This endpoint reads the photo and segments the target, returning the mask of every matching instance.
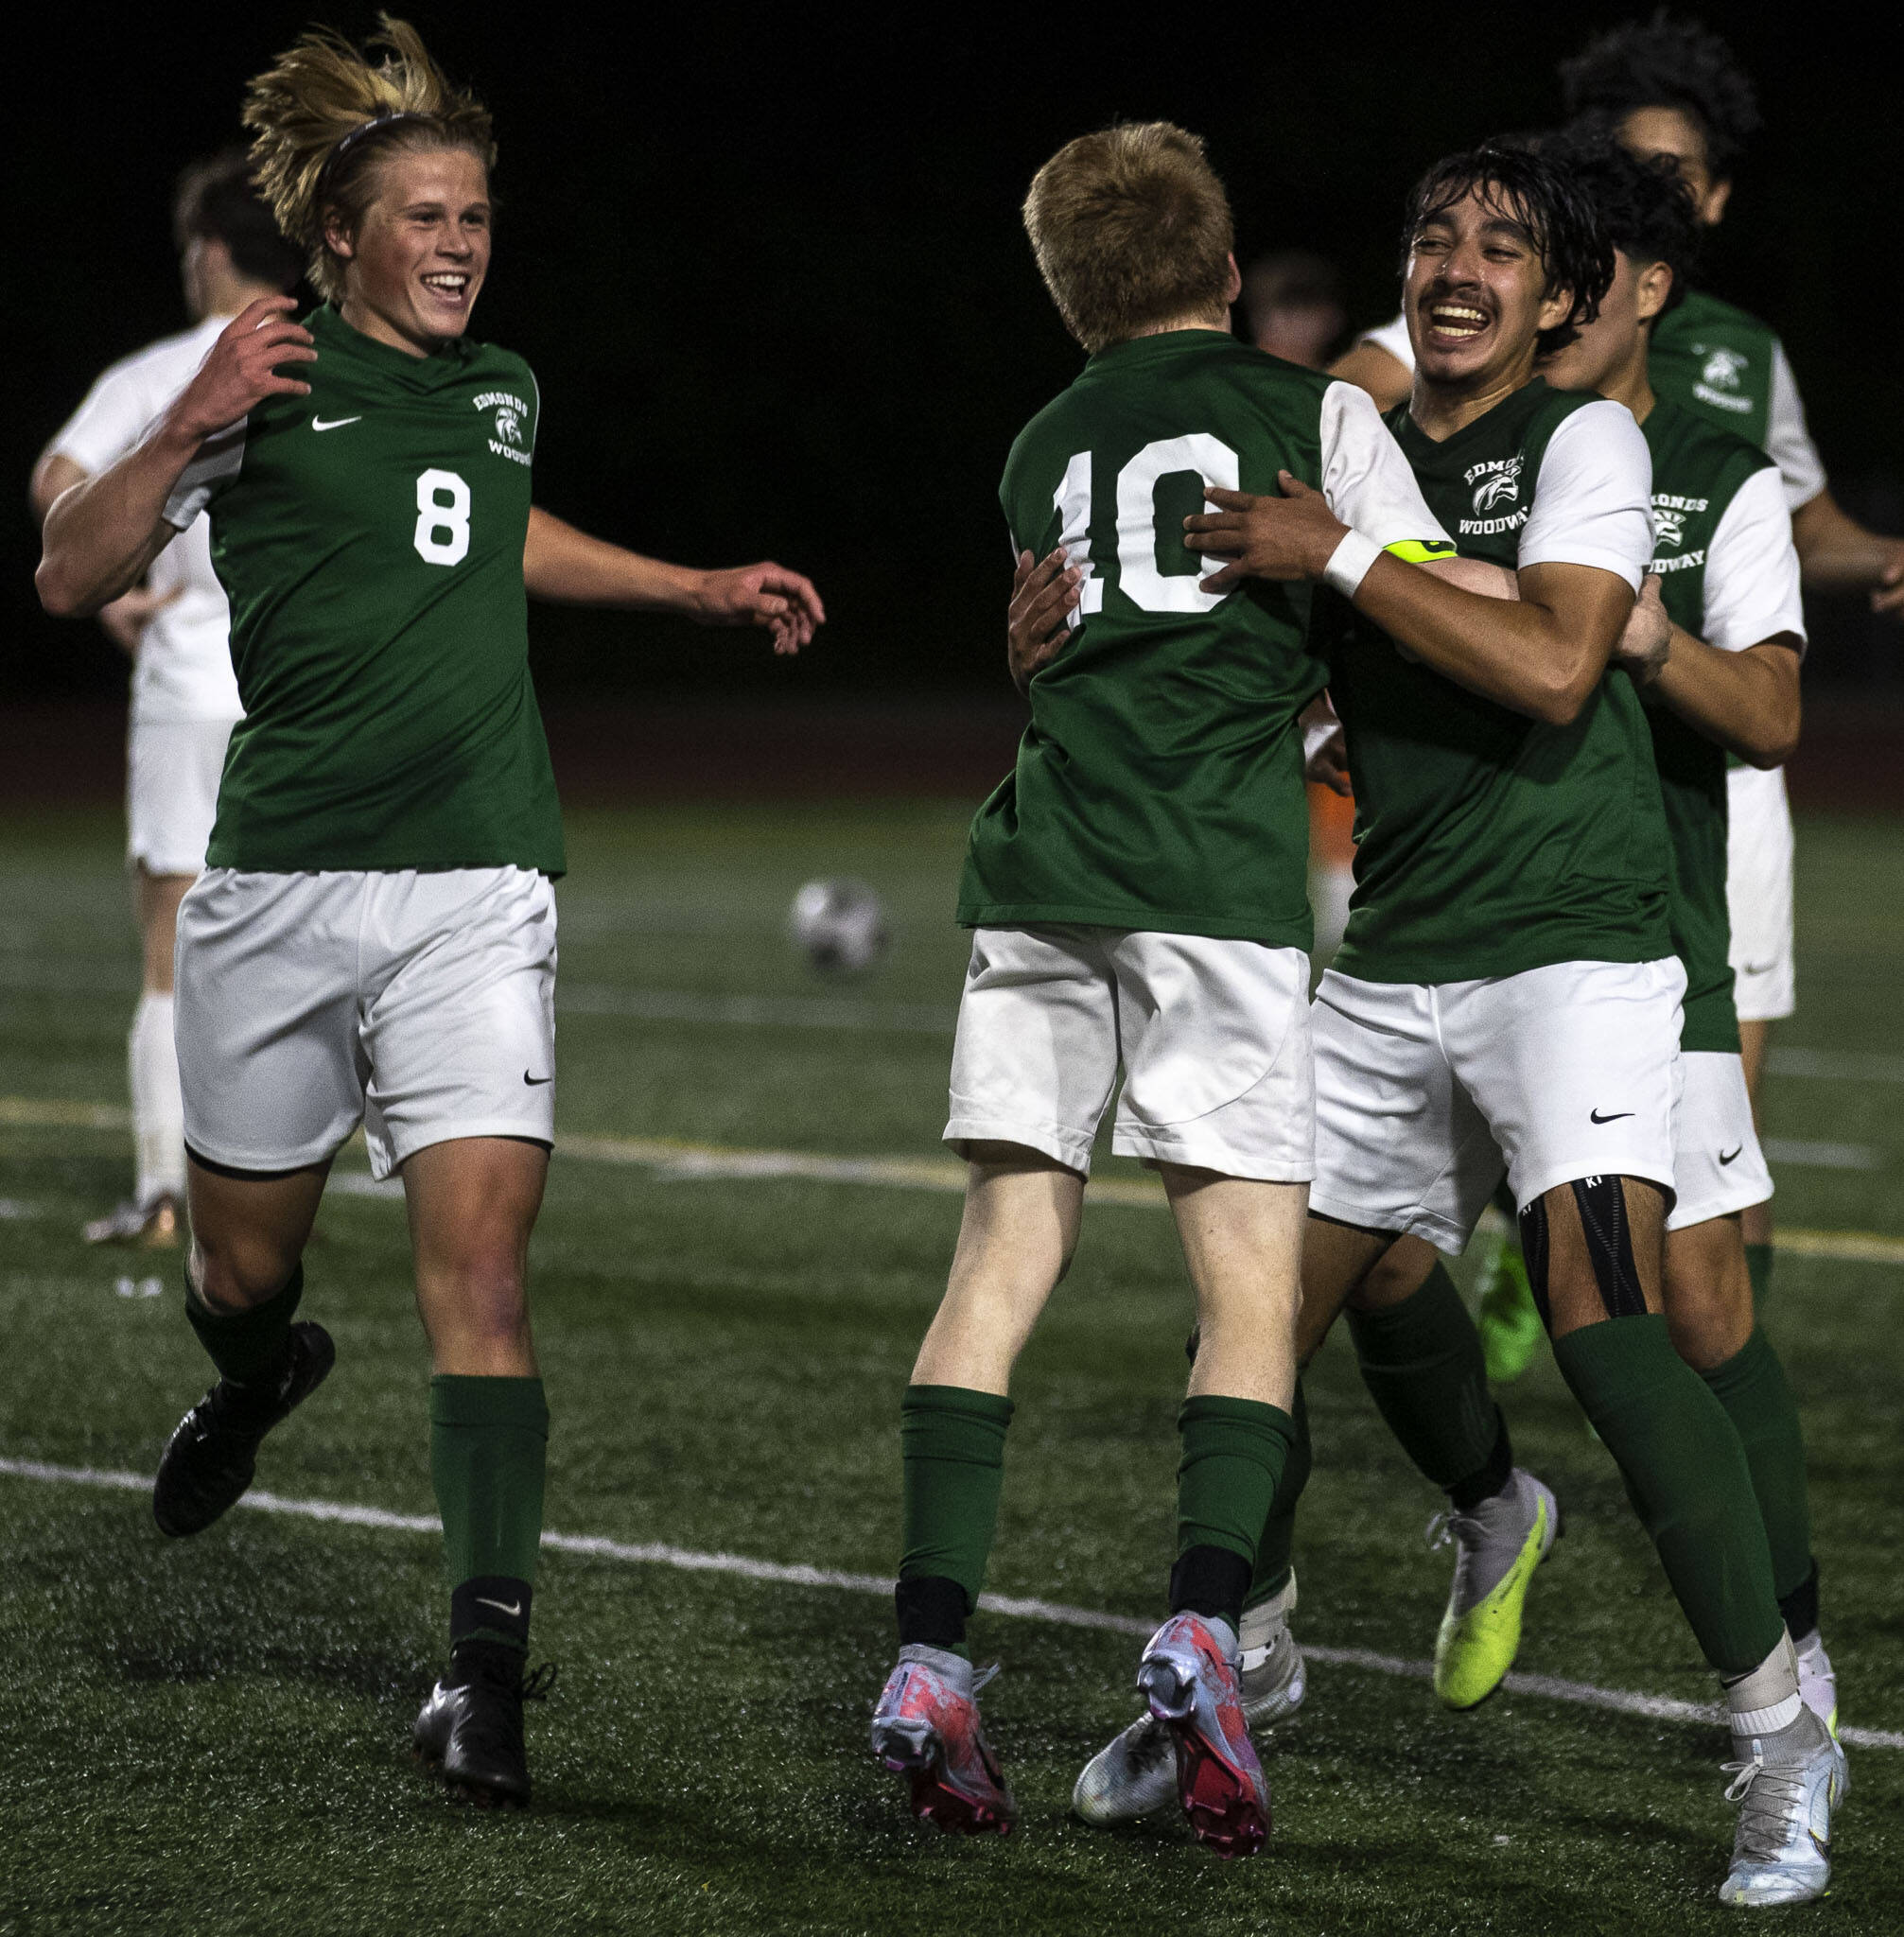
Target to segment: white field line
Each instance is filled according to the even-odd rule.
[[[540,1543],[545,1549],[609,1561],[733,1576],[769,1584],[836,1590],[890,1599],[891,1578],[684,1548],[662,1543],[631,1544],[602,1537],[544,1531]],[[1661,1720],[1716,1726],[1722,1718],[1719,1708],[1543,1675],[1513,1672],[1503,1683],[1508,1692]],[[437,1535],[442,1530],[436,1516],[400,1514],[374,1507],[288,1498],[253,1489],[237,1505],[253,1510],[376,1530]],[[1037,1598],[985,1594],[978,1605],[993,1614],[1147,1638],[1154,1622]],[[130,1472],[0,1457],[0,1476],[144,1493],[152,1486],[149,1476]],[[1433,1666],[1358,1648],[1333,1648],[1303,1641],[1302,1651],[1309,1661],[1400,1678],[1427,1680]],[[1904,1750],[1904,1733],[1845,1726],[1839,1733],[1847,1746]]]
[[[709,1145],[680,1140],[565,1134],[558,1133],[557,1154],[566,1158],[653,1169],[663,1181],[747,1180],[783,1178],[962,1194],[966,1186],[966,1166],[951,1158],[845,1158],[813,1153]],[[1781,1228],[1774,1236],[1777,1249],[1793,1255],[1877,1265],[1904,1265],[1904,1238],[1873,1232]],[[0,1096],[0,1126],[125,1130],[131,1115],[122,1106]],[[1087,1186],[1088,1202],[1122,1207],[1161,1210],[1166,1207],[1161,1185],[1152,1177],[1094,1178]],[[337,1173],[330,1188],[340,1195],[380,1198],[400,1196],[400,1186],[390,1180],[379,1183],[359,1171]],[[1483,1229],[1502,1229],[1493,1211],[1484,1213]],[[32,1206],[15,1205],[13,1215],[33,1215]],[[360,1132],[348,1147],[360,1148]]]

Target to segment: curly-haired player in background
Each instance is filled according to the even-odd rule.
[[[491,260],[491,117],[445,80],[409,25],[383,18],[380,65],[327,32],[306,34],[249,88],[254,176],[285,232],[304,247],[321,304],[300,323],[286,297],[253,303],[215,342],[201,369],[132,452],[61,497],[46,517],[39,589],[53,613],[92,612],[133,584],[175,534],[208,506],[245,718],[232,739],[205,873],[181,906],[177,1008],[193,1233],[186,1311],[220,1378],[172,1436],[153,1492],[160,1527],[187,1535],[215,1521],[249,1486],[260,1440],[323,1381],[335,1354],[322,1327],[296,1323],[304,1251],[334,1154],[362,1119],[376,1174],[400,1173],[408,1200],[420,1314],[431,1347],[431,1465],[449,1560],[451,1664],[417,1719],[416,1744],[454,1786],[481,1800],[524,1804],[530,1795],[521,1707],[549,1420],[526,1311],[526,1257],[552,1141],[554,879],[565,866],[556,794],[527,660],[526,595],[766,628],[777,652],[796,652],[824,616],[810,582],[773,564],[711,573],[665,565],[583,534],[530,503],[540,395],[527,363],[465,334]]]

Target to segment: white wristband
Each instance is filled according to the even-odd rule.
[[[1352,529],[1345,535],[1330,557],[1323,574],[1324,582],[1345,598],[1352,600],[1364,578],[1383,550],[1378,542]]]

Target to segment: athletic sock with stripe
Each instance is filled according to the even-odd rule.
[[[525,1652],[542,1524],[549,1412],[541,1378],[437,1374],[430,1381],[431,1474],[443,1525],[451,1599],[451,1648],[474,1642]]]

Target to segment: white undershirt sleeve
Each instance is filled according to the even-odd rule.
[[[1782,475],[1787,507],[1795,512],[1825,489],[1826,474],[1818,451],[1808,432],[1802,401],[1782,342],[1774,342],[1772,355],[1766,449]]]
[[[1624,405],[1602,399],[1582,406],[1563,420],[1550,436],[1535,484],[1533,506],[1519,541],[1517,567],[1551,563],[1591,566],[1617,574],[1637,591],[1648,569],[1653,549],[1651,453],[1639,427]]]
[[[247,420],[241,419],[206,439],[180,477],[162,512],[166,521],[182,530],[188,527],[224,485],[239,475],[246,443]]]
[[[1449,539],[1429,508],[1405,454],[1366,392],[1354,385],[1336,380],[1325,391],[1320,412],[1321,490],[1332,511],[1345,524],[1381,547],[1410,541],[1446,544]]]
[[[1800,566],[1793,543],[1784,484],[1777,469],[1767,465],[1746,480],[1723,513],[1709,543],[1703,576],[1703,640],[1729,653],[1742,651],[1782,633],[1795,636],[1803,651],[1805,625],[1800,588]]]
[[[1363,333],[1360,340],[1388,353],[1412,374],[1415,367],[1415,358],[1405,316],[1398,316],[1389,323]]]

